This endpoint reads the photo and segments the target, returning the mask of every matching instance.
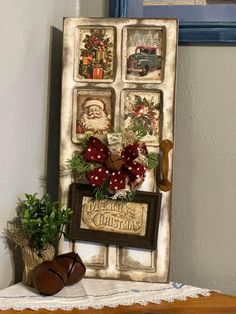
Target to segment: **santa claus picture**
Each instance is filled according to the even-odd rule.
[[[107,132],[111,127],[111,115],[107,113],[107,110],[105,102],[97,97],[87,97],[83,102],[81,106],[81,110],[79,114],[78,118],[76,122],[76,134],[78,135],[83,134],[87,132],[89,132],[98,137],[100,137],[106,134]]]

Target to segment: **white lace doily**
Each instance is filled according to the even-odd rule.
[[[98,309],[106,306],[111,307],[115,307],[119,305],[146,304],[149,302],[158,303],[162,301],[171,302],[175,300],[184,300],[188,297],[196,298],[200,295],[209,296],[210,292],[209,290],[176,283],[163,284],[125,281],[94,279],[85,278],[77,284],[66,287],[54,296],[42,296],[33,288],[27,287],[21,283],[11,286],[0,291],[0,310],[6,310],[10,309],[19,310],[29,309],[36,310],[40,309],[53,310],[60,309],[64,310],[81,309],[93,308]]]

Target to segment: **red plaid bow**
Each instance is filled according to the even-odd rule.
[[[127,183],[134,187],[141,184],[143,182],[146,168],[143,164],[134,160],[141,154],[146,155],[147,153],[146,145],[142,143],[137,142],[133,144],[126,146],[121,153],[119,160],[122,160],[122,164],[119,170],[111,170],[107,165],[107,159],[111,157],[111,153],[106,145],[103,144],[100,140],[95,137],[90,137],[88,143],[87,147],[84,154],[84,158],[86,161],[99,163],[101,166],[96,168],[89,172],[88,172],[86,176],[88,180],[90,185],[99,187],[109,179],[109,189],[113,191],[116,190],[120,190],[125,188]]]

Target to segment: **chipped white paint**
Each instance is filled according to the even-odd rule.
[[[126,65],[125,53],[120,51],[120,47],[115,47],[117,57],[117,69],[113,79],[93,82],[92,89],[95,83],[103,84],[104,88],[112,88],[116,91],[115,106],[115,128],[120,124],[120,113],[121,91],[125,89],[144,90],[159,90],[163,95],[163,104],[162,139],[168,139],[173,141],[173,110],[175,90],[175,75],[177,32],[177,21],[174,19],[159,20],[111,19],[87,19],[67,18],[64,22],[63,70],[62,89],[61,126],[60,167],[60,201],[67,204],[68,188],[73,179],[71,175],[65,175],[66,160],[71,158],[74,152],[79,150],[78,145],[74,144],[71,139],[71,135],[73,115],[73,92],[74,88],[84,87],[91,88],[91,82],[85,80],[81,82],[77,82],[74,74],[78,57],[78,52],[75,47],[79,46],[75,30],[79,31],[86,25],[93,27],[99,25],[111,28],[111,25],[116,31],[117,43],[124,42],[125,46],[127,34],[124,30],[132,27],[139,26],[141,30],[149,27],[153,27],[165,30],[165,59],[163,80],[149,81],[139,81],[139,84],[135,81],[122,78]],[[106,269],[101,263],[101,269],[94,267],[94,262],[93,258],[99,258],[94,254],[87,264],[87,269],[86,276],[90,277],[109,278],[119,278],[139,281],[162,282],[168,281],[169,269],[170,216],[171,204],[171,192],[163,192],[159,227],[159,231],[157,247],[157,253],[147,250],[123,250],[118,248],[114,250],[110,245],[107,249],[108,261]],[[79,240],[74,245],[76,251],[78,251],[82,258],[88,260],[87,254],[91,255],[89,251],[89,247],[82,251]],[[153,179],[146,186],[150,192],[156,190],[156,182],[153,176],[148,177]],[[68,241],[63,240],[60,243],[59,253],[65,253],[68,246]],[[172,154],[170,154],[170,177],[172,173]],[[124,265],[124,258],[125,252],[129,252],[125,267]],[[102,256],[102,251],[97,250],[97,255]],[[129,260],[129,268],[126,272],[123,267],[128,268],[127,260]],[[141,267],[132,267],[138,263]],[[152,261],[155,255],[155,262]],[[104,250],[104,246],[100,249]],[[149,267],[145,267],[148,263]]]

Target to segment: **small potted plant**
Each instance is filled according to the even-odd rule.
[[[35,266],[46,260],[52,260],[55,254],[55,247],[60,237],[63,233],[63,226],[68,223],[70,218],[71,212],[70,208],[65,208],[56,201],[48,194],[44,194],[42,198],[38,198],[36,194],[25,194],[25,200],[19,200],[19,204],[17,208],[17,217],[10,222],[8,224],[6,231],[6,236],[22,248],[22,255],[24,262],[23,282],[28,285],[32,285],[31,273]]]

